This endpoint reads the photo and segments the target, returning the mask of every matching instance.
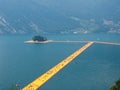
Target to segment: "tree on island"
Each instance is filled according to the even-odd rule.
[[[44,37],[37,35],[39,36],[35,36],[31,39],[34,41],[46,41],[48,39]]]
[[[115,82],[115,86],[114,84],[110,89],[111,90],[120,90],[120,78]]]

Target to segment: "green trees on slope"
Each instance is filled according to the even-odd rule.
[[[110,89],[111,90],[120,90],[120,77]]]
[[[44,37],[37,35],[39,36],[35,36],[31,39],[34,41],[46,41],[48,39]]]

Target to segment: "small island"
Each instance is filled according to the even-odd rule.
[[[45,43],[52,42],[52,40],[48,40],[48,39],[42,36],[38,35],[36,37],[35,35],[32,39],[32,40],[25,41],[25,43]]]

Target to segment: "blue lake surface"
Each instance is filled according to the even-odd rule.
[[[74,42],[69,43],[63,42],[61,43],[53,42],[45,44],[28,44],[24,43],[25,40],[29,40],[34,36],[32,35],[3,35],[5,36],[0,36],[0,90],[10,90],[11,85],[19,84],[20,85],[19,89],[23,87],[51,68],[58,63],[64,59],[78,49],[82,47],[86,43],[72,43]],[[39,89],[41,90],[109,90],[109,88],[119,77],[120,79],[120,46],[112,45],[96,44],[94,44],[90,47],[80,55],[73,61],[51,79],[45,84]],[[120,43],[120,35],[116,34],[94,34],[68,35],[51,34],[47,35],[43,35],[45,36],[49,39],[56,40],[54,41],[61,40],[71,40],[96,41],[100,41],[115,42]]]

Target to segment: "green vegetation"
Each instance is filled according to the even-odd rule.
[[[34,41],[46,41],[47,39],[45,37],[39,36],[35,36],[31,39]]]
[[[18,88],[14,85],[13,84],[10,88],[10,90],[18,90]]]
[[[83,19],[76,17],[72,17],[74,16],[71,17],[69,18],[77,22],[78,24],[79,22],[79,27],[76,28],[68,31],[68,33],[86,33],[84,34],[89,33],[95,33],[99,31],[100,31],[100,26],[96,20],[94,19]]]
[[[99,26],[96,22],[95,19],[92,19],[88,20],[80,20],[80,24],[81,28],[82,28],[90,33],[97,32],[95,31],[99,30]]]
[[[111,90],[120,90],[120,77],[110,89]]]

